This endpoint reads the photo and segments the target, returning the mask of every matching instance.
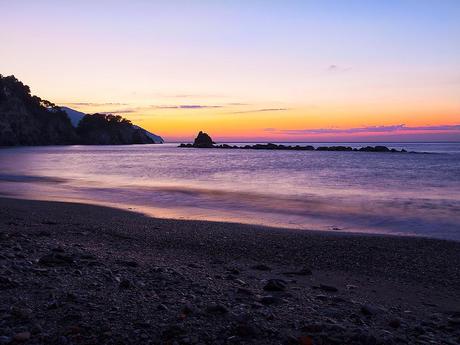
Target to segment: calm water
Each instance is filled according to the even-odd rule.
[[[395,154],[352,152],[316,152],[191,149],[178,149],[176,144],[121,146],[83,146],[16,148],[0,149],[0,195],[37,199],[74,201],[115,206],[125,209],[132,209],[161,217],[235,221],[293,228],[419,235],[460,240],[460,143],[401,144],[387,143],[388,147],[427,152],[431,154]],[[355,143],[348,145],[359,147],[364,145]],[[323,142],[312,146],[330,145]]]

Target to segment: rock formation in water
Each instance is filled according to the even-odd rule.
[[[207,133],[200,131],[194,141],[193,147],[202,148],[213,148],[214,144],[215,144],[211,138]]]
[[[104,114],[96,114],[90,115],[81,113],[69,108],[62,108],[50,102],[31,95],[29,87],[18,80],[13,76],[4,77],[0,74],[0,146],[33,145],[58,145],[79,144],[102,145],[139,144],[147,144],[162,143],[163,139],[135,125],[118,115]]]
[[[216,145],[208,134],[200,131],[193,144],[180,144],[179,147],[186,148],[206,148],[229,149],[243,149],[266,150],[285,150],[308,151],[348,151],[371,152],[380,152],[403,153],[408,152],[404,149],[398,150],[389,148],[385,146],[368,146],[360,148],[354,148],[347,146],[320,146],[315,149],[313,146],[309,145],[302,146],[298,145],[293,146],[291,145],[275,144],[271,143],[240,146],[224,144]]]

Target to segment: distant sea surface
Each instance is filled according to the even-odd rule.
[[[446,239],[460,240],[460,143],[301,143],[316,146],[345,145],[355,147],[382,145],[394,148],[427,153],[421,154],[383,153],[200,149],[178,148],[176,144],[120,146],[65,146],[0,148],[0,196],[45,200],[71,201],[112,206],[141,212],[158,217],[226,221],[292,228],[345,232],[359,232],[424,236]]]

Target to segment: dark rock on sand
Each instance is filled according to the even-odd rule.
[[[13,336],[13,340],[17,342],[24,342],[29,340],[31,336],[31,333],[26,331],[27,332],[22,332],[18,333]]]
[[[389,326],[393,328],[399,328],[401,326],[401,322],[400,319],[396,318],[394,318],[389,321]]]
[[[280,279],[270,279],[264,287],[263,289],[267,291],[282,291],[286,290],[286,283],[284,280]]]
[[[5,345],[9,344],[13,341],[12,337],[6,336],[0,336],[0,345]]]
[[[366,304],[361,306],[361,312],[365,315],[370,316],[378,314],[380,311],[380,309],[374,306],[369,304]]]
[[[323,284],[320,284],[319,289],[324,291],[327,292],[337,292],[338,290],[339,289],[335,287],[335,286]]]
[[[287,276],[303,276],[312,275],[312,273],[311,269],[307,268],[304,268],[298,271],[292,271],[284,272],[283,274]]]
[[[448,319],[448,322],[450,325],[460,327],[460,317],[458,316],[453,316]]]
[[[255,270],[266,271],[271,271],[271,267],[268,266],[264,264],[258,264],[251,267],[251,268]]]
[[[250,289],[241,287],[237,288],[237,293],[241,295],[244,295],[249,296],[253,295],[253,293]]]
[[[270,295],[260,296],[260,302],[265,305],[270,305],[277,304],[281,302],[281,299],[275,296]]]
[[[61,251],[54,250],[54,251],[46,255],[42,256],[39,260],[39,264],[46,266],[59,266],[70,265],[74,263],[74,261],[73,257],[62,253]]]
[[[133,285],[131,281],[127,279],[124,279],[120,281],[119,285],[120,289],[129,289],[133,287]]]
[[[136,267],[140,266],[139,265],[136,261],[130,260],[117,260],[116,263],[122,266],[135,268]]]
[[[211,304],[206,307],[206,312],[210,314],[224,314],[228,313],[228,308],[221,304]]]
[[[18,287],[19,285],[19,283],[12,279],[8,277],[0,276],[0,290],[12,289]]]
[[[238,335],[239,337],[246,338],[250,338],[257,337],[259,333],[260,332],[258,328],[251,324],[251,323],[246,322],[244,323],[238,323],[234,328],[234,334]]]

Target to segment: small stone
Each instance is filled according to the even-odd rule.
[[[235,279],[235,282],[243,286],[249,285],[246,283],[246,282],[240,279]]]
[[[452,317],[448,319],[448,323],[453,326],[460,326],[460,317]]]
[[[8,277],[6,277],[0,276],[0,290],[12,289],[18,287],[19,285],[19,283],[15,281]]]
[[[249,296],[253,294],[253,292],[249,289],[240,287],[237,289],[237,293],[240,294]]]
[[[272,270],[271,267],[268,266],[264,264],[257,264],[257,265],[250,267],[255,270],[266,271],[270,271]]]
[[[19,332],[21,333],[17,333],[13,336],[13,340],[19,342],[24,342],[30,339],[31,335],[31,333],[29,332]]]
[[[74,259],[71,256],[63,254],[55,251],[51,253],[43,256],[39,259],[39,264],[46,266],[59,266],[70,265],[74,263]]]
[[[127,279],[122,279],[119,285],[120,290],[121,289],[128,289],[132,287],[132,283]]]
[[[212,305],[208,305],[206,309],[206,312],[212,314],[224,314],[228,313],[228,309],[223,305],[221,304],[210,304]]]
[[[312,273],[311,269],[305,267],[305,268],[302,269],[298,271],[285,272],[284,275],[291,276],[295,275],[298,276],[303,276],[312,275]]]
[[[25,320],[30,319],[31,316],[33,312],[32,310],[28,308],[24,308],[12,307],[11,310],[11,315],[19,319],[23,319]]]
[[[134,268],[139,266],[139,265],[136,261],[132,260],[117,260],[115,261],[118,265],[126,267],[130,267]],[[92,258],[90,259],[94,259],[96,258]]]
[[[281,299],[277,297],[269,295],[265,295],[267,296],[263,296],[260,298],[260,302],[265,305],[271,305],[280,303]]]
[[[169,310],[167,306],[164,304],[159,304],[157,308],[157,309],[165,311]]]
[[[0,336],[0,345],[6,345],[11,343],[13,339],[11,337],[5,336]]]
[[[307,324],[302,327],[302,331],[310,333],[317,333],[321,332],[324,328],[324,325],[321,323],[310,323],[312,324]]]
[[[239,336],[245,338],[250,338],[255,337],[258,333],[258,329],[252,325],[248,323],[241,323],[237,325],[236,326],[234,332]]]
[[[181,312],[186,315],[192,314],[194,310],[193,306],[191,304],[187,303],[182,309]]]
[[[278,279],[270,279],[264,287],[263,289],[267,291],[284,291],[286,288],[286,283],[284,280]]]
[[[69,344],[68,338],[64,336],[60,336],[58,339],[58,344],[61,345],[65,345]]]
[[[389,321],[389,326],[393,328],[399,328],[401,325],[401,323],[399,319],[395,318]]]
[[[379,310],[377,307],[367,304],[361,306],[361,311],[364,315],[371,316],[376,314],[380,311]]]
[[[326,295],[320,294],[318,295],[316,295],[315,298],[322,301],[326,301],[330,298]]]
[[[237,275],[240,274],[240,270],[237,268],[233,267],[231,268],[227,268],[227,271],[231,274]]]
[[[338,290],[335,286],[327,285],[323,284],[320,284],[319,289],[320,289],[327,292],[337,292]]]

